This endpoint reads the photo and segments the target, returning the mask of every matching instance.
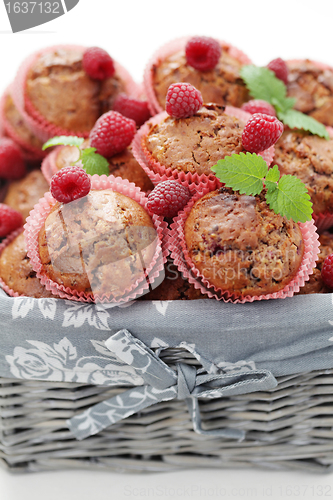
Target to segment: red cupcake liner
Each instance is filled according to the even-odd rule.
[[[323,213],[317,214],[313,214],[312,216],[315,224],[317,228],[318,233],[322,233],[322,232],[327,230],[333,226],[333,213],[328,211]]]
[[[38,234],[56,201],[48,191],[31,212],[24,227],[25,237],[27,244],[28,254],[33,268],[41,282],[47,290],[51,291],[55,295],[65,299],[83,302],[114,303],[116,304],[130,301],[149,291],[149,286],[148,279],[151,284],[164,272],[164,265],[167,259],[168,253],[167,241],[168,237],[168,229],[166,223],[161,216],[153,215],[152,218],[153,222],[158,238],[154,255],[149,265],[141,277],[127,289],[123,293],[123,298],[113,298],[111,293],[98,294],[79,292],[54,282],[42,273],[42,264],[39,255]],[[91,177],[92,185],[92,189],[97,190],[112,189],[133,199],[146,209],[147,199],[145,195],[135,184],[117,177],[111,176],[101,176],[95,175]]]
[[[189,202],[184,209],[175,219],[171,227],[171,233],[169,239],[169,248],[171,256],[179,270],[195,288],[200,290],[203,294],[207,294],[209,298],[214,298],[226,302],[241,303],[280,298],[292,297],[308,279],[316,265],[316,261],[318,256],[320,243],[319,243],[315,225],[313,220],[298,224],[303,235],[304,245],[304,254],[300,266],[296,275],[283,289],[278,292],[254,296],[247,295],[241,296],[219,289],[209,282],[199,271],[194,265],[188,253],[184,237],[184,225],[190,211],[194,204],[202,195],[198,192]]]
[[[23,230],[23,226],[15,230],[8,235],[0,244],[0,255],[5,248],[20,234],[21,234]],[[0,286],[9,296],[13,297],[17,297],[24,296],[24,294],[20,294],[12,289],[5,283],[1,277],[0,278]]]
[[[51,137],[63,135],[79,135],[82,137],[89,137],[90,130],[78,133],[74,130],[65,129],[54,124],[45,119],[34,107],[27,95],[26,90],[26,81],[30,68],[41,54],[52,51],[59,48],[66,49],[73,49],[85,51],[86,47],[77,45],[55,45],[38,51],[32,54],[25,59],[19,68],[13,83],[12,96],[15,104],[26,123],[33,132],[41,141],[45,142]],[[121,65],[117,61],[113,60],[116,73],[125,84],[125,92],[129,95],[137,98],[139,91],[138,86],[126,69]]]
[[[144,71],[143,83],[149,106],[152,116],[163,111],[163,110],[156,97],[153,81],[153,74],[152,70],[154,66],[158,65],[159,62],[167,58],[177,52],[184,49],[187,42],[192,36],[185,36],[168,42],[157,50],[153,55],[147,64]],[[228,50],[230,55],[244,64],[252,64],[252,62],[245,53],[232,45],[224,41],[219,41],[223,49]]]
[[[8,95],[11,91],[11,86],[9,86],[2,95],[0,99],[0,118],[2,125],[3,130],[3,134],[12,139],[20,148],[22,152],[24,160],[30,162],[34,162],[41,161],[48,154],[40,148],[38,148],[27,141],[20,135],[19,135],[15,129],[5,116],[5,102]]]
[[[176,180],[181,183],[188,186],[194,184],[200,186],[204,186],[209,185],[212,190],[216,186],[221,184],[213,173],[208,175],[204,174],[199,175],[195,173],[179,171],[169,167],[165,167],[152,157],[150,153],[145,146],[145,139],[152,126],[161,122],[169,115],[165,111],[156,115],[146,122],[137,132],[132,143],[132,148],[133,154],[140,165],[147,174],[155,186],[160,182],[171,179]],[[230,106],[226,106],[224,112],[230,116],[233,116],[246,122],[252,115],[238,108]],[[260,154],[266,162],[268,166],[272,163],[275,151],[274,146],[272,146]]]

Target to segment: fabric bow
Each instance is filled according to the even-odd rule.
[[[237,373],[226,373],[211,363],[214,368],[215,373],[203,373],[204,367],[198,370],[194,367],[183,363],[178,363],[174,369],[165,364],[157,355],[142,342],[131,335],[129,331],[122,329],[112,336],[105,343],[106,347],[125,363],[133,367],[137,374],[142,377],[146,385],[138,386],[132,388],[103,402],[97,404],[67,421],[69,428],[78,440],[80,440],[97,433],[115,423],[159,402],[177,399],[185,400],[189,409],[195,432],[207,435],[244,440],[245,434],[243,430],[229,428],[213,430],[202,429],[198,398],[210,399],[243,394],[263,390],[268,390],[276,387],[277,381],[271,372],[267,370],[248,369]],[[195,353],[197,359],[202,359],[199,354]]]

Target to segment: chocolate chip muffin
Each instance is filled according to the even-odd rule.
[[[263,194],[254,197],[238,194],[227,188],[221,188],[203,196],[194,205],[185,221],[184,236],[190,259],[201,274],[213,286],[223,292],[228,292],[235,297],[266,295],[280,291],[295,277],[301,263],[304,251],[304,244],[301,230],[297,224],[273,212],[267,205]]]

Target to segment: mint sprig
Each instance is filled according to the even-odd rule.
[[[277,78],[274,72],[265,67],[259,67],[252,65],[246,65],[241,68],[240,73],[250,93],[253,98],[265,100],[274,106],[278,118],[286,125],[292,129],[296,128],[305,130],[313,134],[315,134],[328,140],[329,136],[325,126],[313,118],[298,111],[292,109],[296,101],[294,98],[287,97],[287,89],[285,84],[281,80]]]
[[[280,174],[277,164],[269,169],[266,163],[262,157],[253,153],[246,153],[234,154],[218,161],[211,169],[223,183],[241,194],[252,195],[260,194],[265,184],[266,190],[265,198],[268,204],[274,212],[294,221],[295,222],[304,222],[311,219],[312,213],[312,204],[306,187],[300,179],[295,176],[289,175],[284,175],[280,178]]]
[[[44,150],[50,147],[61,145],[74,146],[78,147],[79,155],[79,159],[72,164],[78,163],[80,160],[83,168],[88,174],[93,175],[95,174],[100,175],[109,175],[109,164],[107,160],[101,155],[96,152],[96,148],[92,147],[81,149],[80,147],[84,141],[84,139],[80,137],[74,136],[58,136],[50,139],[43,145],[42,149]]]

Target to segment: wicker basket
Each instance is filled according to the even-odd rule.
[[[127,392],[131,383],[117,384],[117,378],[111,384],[81,383],[23,378],[5,377],[0,378],[1,464],[14,472],[52,470],[70,468],[124,471],[165,471],[202,467],[228,468],[255,467],[275,469],[303,469],[321,472],[331,471],[333,459],[333,360],[331,344],[332,328],[329,320],[332,297],[328,294],[324,296],[302,296],[262,303],[233,305],[204,301],[173,303],[137,303],[130,308],[103,310],[114,327],[98,328],[92,319],[66,329],[67,336],[74,345],[73,334],[80,338],[83,351],[87,350],[85,339],[86,331],[95,334],[97,345],[103,346],[101,340],[116,331],[123,320],[134,331],[136,320],[138,331],[147,331],[147,339],[156,333],[156,323],[152,311],[156,310],[161,320],[159,339],[168,337],[164,325],[168,324],[166,310],[170,310],[175,321],[169,321],[171,336],[177,331],[181,339],[183,328],[192,328],[196,351],[210,343],[210,349],[218,351],[214,321],[209,321],[213,310],[223,309],[226,333],[219,332],[224,351],[230,359],[233,348],[226,338],[231,333],[234,313],[247,316],[233,327],[242,340],[235,349],[234,367],[239,348],[246,348],[260,369],[266,363],[276,376],[277,385],[270,389],[209,399],[199,397],[200,414],[203,433],[197,433],[194,429],[187,403],[178,399],[156,403],[82,440],[77,440],[68,426],[68,420],[97,404]],[[43,303],[34,299],[10,298],[2,295],[0,302],[1,327],[4,359],[12,363],[10,343],[23,353],[22,338],[42,338],[52,349],[58,346],[51,334],[52,324],[57,325],[56,316],[60,318],[70,310],[84,307],[89,315],[95,306],[85,304],[80,306],[52,298],[58,309],[56,313],[40,314]],[[172,347],[150,342],[150,352],[173,370],[179,364],[196,368],[198,373],[202,373],[203,360],[184,346]],[[281,338],[273,351],[262,350],[267,357],[258,354],[258,345],[264,342],[263,331],[268,339],[280,329]],[[283,332],[296,306],[299,312],[297,323],[303,334]],[[208,434],[222,428],[244,432],[243,439],[220,437]],[[256,320],[264,312],[270,316],[261,331],[252,332],[253,343],[248,335]],[[198,332],[202,330],[201,309],[207,310],[207,321],[211,331],[202,336],[202,346],[198,340]],[[289,364],[276,366],[287,343]],[[302,366],[311,368],[311,359],[317,359],[321,369],[299,370]],[[42,340],[29,341],[34,353],[42,344]],[[295,373],[280,375],[281,371],[292,371],[289,366],[294,366]],[[313,343],[317,343],[319,351],[312,356]],[[18,339],[23,323],[27,331]],[[276,324],[276,317],[281,317],[281,325]],[[184,318],[183,322],[177,312],[182,311]],[[10,324],[10,331],[2,330]],[[39,331],[44,321],[45,330]],[[275,351],[276,356],[266,354]],[[221,359],[216,351],[216,360]]]

